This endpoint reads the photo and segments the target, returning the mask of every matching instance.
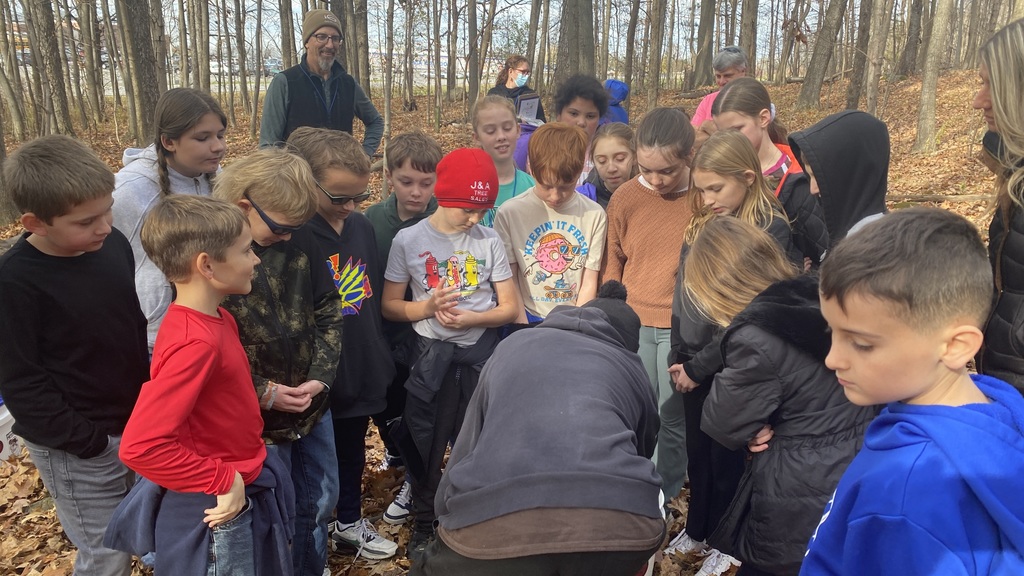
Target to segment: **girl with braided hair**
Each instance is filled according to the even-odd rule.
[[[126,148],[123,157],[124,167],[115,176],[113,223],[130,241],[135,259],[135,281],[140,303],[148,321],[148,345],[152,352],[158,328],[172,300],[171,284],[146,255],[141,244],[140,233],[145,216],[160,199],[170,194],[188,194],[209,196],[211,192],[211,178],[220,168],[220,163],[226,152],[225,133],[226,117],[219,104],[208,94],[194,89],[178,88],[164,92],[157,104],[154,142],[144,149]]]

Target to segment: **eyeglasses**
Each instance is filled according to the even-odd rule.
[[[332,205],[344,205],[351,201],[358,205],[369,198],[372,192],[368,191],[354,196],[335,196],[330,193],[319,184],[319,182],[316,182],[317,187],[330,199]]]
[[[248,192],[244,192],[243,196],[257,212],[272,234],[280,236],[288,235],[297,232],[302,226],[286,226],[277,223],[266,214],[251,198]]]
[[[320,44],[326,44],[329,39],[336,45],[340,44],[342,40],[342,36],[338,35],[330,35],[322,33],[312,35]]]
[[[522,69],[516,69],[516,71],[525,76],[529,76],[531,71],[529,68],[524,70]]]

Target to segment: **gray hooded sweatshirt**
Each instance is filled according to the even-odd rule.
[[[149,349],[152,353],[158,329],[172,300],[172,286],[164,275],[146,255],[142,246],[140,234],[145,216],[161,197],[156,153],[154,144],[144,149],[130,148],[125,150],[122,160],[124,167],[115,176],[113,215],[113,225],[127,237],[132,247],[136,265],[135,274],[135,283],[141,307],[148,321],[147,336]],[[185,176],[168,167],[168,173],[171,193],[209,196],[211,192],[210,180],[205,176],[193,178]]]

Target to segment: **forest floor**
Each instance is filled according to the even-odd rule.
[[[887,123],[891,136],[892,158],[889,180],[890,207],[896,209],[912,205],[930,205],[952,210],[972,220],[987,237],[988,203],[984,198],[992,191],[993,176],[976,158],[985,125],[980,115],[969,106],[978,83],[975,71],[953,71],[940,77],[936,110],[940,145],[936,153],[924,155],[912,154],[921,84],[919,77],[882,85],[879,98],[880,117]],[[24,576],[65,576],[71,573],[75,550],[59,528],[51,500],[47,497],[35,470],[28,458],[16,458],[0,465],[0,573]],[[823,86],[820,111],[792,112],[801,85],[797,84],[770,88],[780,121],[791,131],[805,128],[829,114],[841,110],[845,102],[846,83],[836,82]],[[382,534],[401,543],[397,558],[379,562],[354,560],[351,554],[330,553],[330,566],[334,576],[397,576],[406,574],[410,563],[403,557],[410,534],[408,526],[394,527],[382,522],[376,522]],[[393,470],[378,471],[384,450],[374,430],[367,437],[367,471],[364,477],[364,515],[378,519],[401,485],[401,475]],[[394,114],[392,134],[419,127],[433,133],[445,151],[472,143],[461,102],[444,109],[442,130],[431,132],[425,97],[420,98],[420,111]],[[123,119],[95,131],[79,133],[114,170],[118,169],[124,145]],[[249,125],[240,111],[238,125],[227,130],[229,152],[224,164],[257,148],[248,138]],[[691,576],[699,567],[699,558],[670,556],[659,559],[654,573],[664,576]],[[670,502],[670,534],[679,533],[685,521],[686,499],[684,494]],[[694,110],[699,100],[682,98],[676,92],[664,91],[658,104]],[[635,124],[646,107],[646,94],[634,95],[630,116]],[[8,238],[20,232],[18,224],[0,226],[0,238]],[[380,173],[371,180],[371,189],[380,191]],[[921,201],[925,196],[942,196],[939,200]],[[135,574],[147,574],[145,570],[136,568]],[[362,128],[357,121],[356,137]]]

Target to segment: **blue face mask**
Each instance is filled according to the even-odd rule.
[[[517,87],[521,87],[525,86],[529,78],[529,74],[521,74],[516,78],[515,83]]]

